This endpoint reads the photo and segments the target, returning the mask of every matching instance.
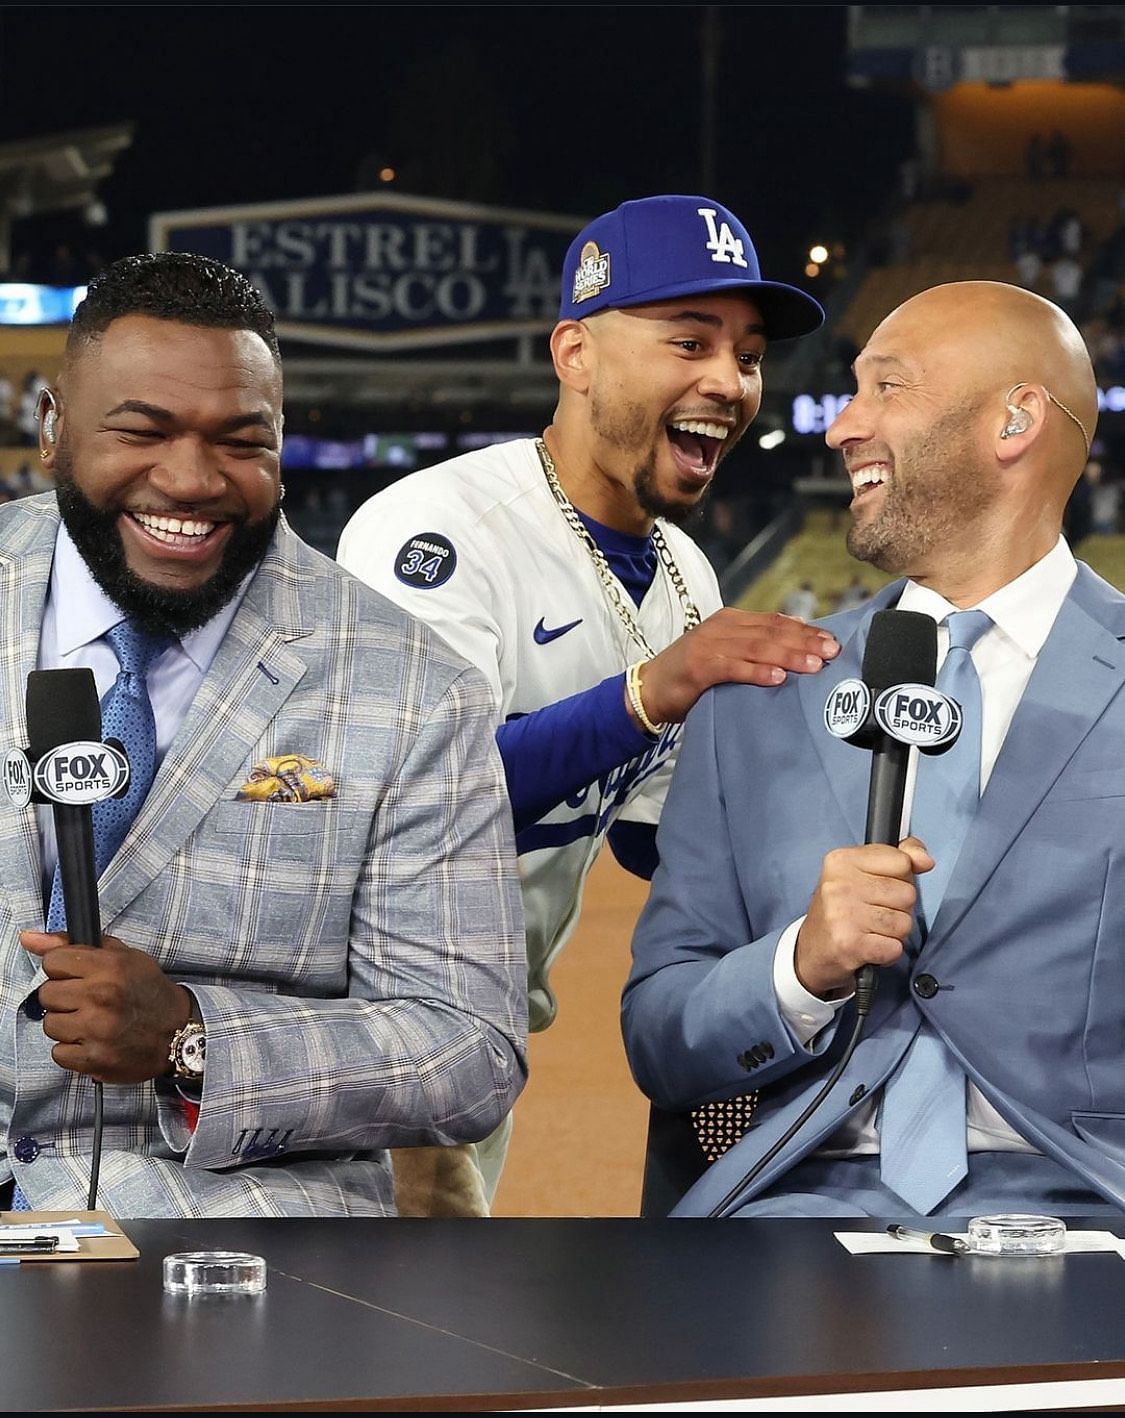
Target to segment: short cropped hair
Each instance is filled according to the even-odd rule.
[[[142,315],[202,327],[251,331],[263,339],[276,363],[280,364],[280,352],[272,313],[258,290],[239,272],[211,258],[189,253],[169,251],[123,257],[90,280],[85,297],[76,309],[68,335],[66,353],[71,358],[79,348],[100,337],[114,320],[130,315]]]

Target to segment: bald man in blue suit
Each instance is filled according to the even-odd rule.
[[[1023,289],[987,281],[939,286],[904,303],[879,326],[856,362],[857,394],[828,432],[853,481],[851,554],[899,577],[865,607],[827,621],[844,649],[816,678],[792,676],[772,692],[725,686],[707,692],[692,712],[658,838],[661,863],[634,938],[634,962],[622,1005],[626,1048],[638,1084],[661,1107],[679,1110],[758,1091],[753,1124],[682,1198],[673,1215],[965,1216],[994,1210],[1117,1215],[1125,1203],[1125,597],[1075,560],[1061,535],[1063,510],[1086,461],[1097,412],[1096,384],[1083,340],[1061,309]],[[919,909],[918,888],[942,852],[909,835],[897,846],[863,843],[870,756],[827,734],[823,708],[836,683],[859,676],[871,617],[888,606],[944,617],[979,607],[990,619],[970,654],[981,686],[980,797],[964,836],[949,852],[952,869],[940,906],[927,926]],[[962,1171],[948,1171],[929,1126],[917,1126],[910,1145],[936,1184],[923,1204],[895,1192],[884,1166],[883,1104],[921,1038],[940,1051],[961,1118]],[[822,1089],[853,1031],[855,971],[876,965],[880,984],[858,1046],[824,1101],[762,1167],[762,1162]],[[912,766],[907,798],[930,764]]]

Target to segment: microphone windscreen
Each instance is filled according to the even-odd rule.
[[[73,668],[29,672],[25,702],[29,741],[29,757],[34,764],[45,754],[64,744],[81,741],[99,742],[102,738],[101,711],[93,672],[88,668]]]
[[[937,653],[937,625],[932,617],[919,612],[885,609],[876,613],[871,620],[863,661],[862,677],[872,694],[873,702],[885,688],[910,683],[933,686],[936,679]]]

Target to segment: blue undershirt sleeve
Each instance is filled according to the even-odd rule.
[[[504,766],[516,833],[523,831],[572,794],[586,787],[602,775],[651,749],[654,740],[635,725],[625,705],[625,675],[618,674],[585,691],[528,714],[511,718],[497,730],[497,740]]]

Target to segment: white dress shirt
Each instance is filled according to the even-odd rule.
[[[90,668],[94,675],[99,699],[104,698],[121,668],[105,633],[125,618],[122,611],[99,587],[64,526],[60,522],[41,629],[38,659],[38,669]],[[157,768],[173,740],[235,614],[251,576],[247,577],[232,599],[207,624],[177,640],[153,660],[146,677],[155,720],[157,738],[156,759]],[[37,810],[46,891],[53,877],[58,856],[51,808],[43,806]]]
[[[948,631],[939,624],[945,616],[959,609],[982,609],[994,622],[970,652],[982,686],[981,793],[987,784],[1011,722],[1051,628],[1077,574],[1077,563],[1061,535],[1053,549],[1026,572],[973,607],[957,608],[933,591],[908,581],[896,608],[926,613],[939,622],[938,640],[939,667],[948,649]],[[813,1056],[822,1051],[814,1042],[849,997],[826,1002],[804,989],[795,972],[795,947],[804,916],[784,930],[775,953],[773,979],[780,1010],[795,1040]],[[968,1151],[996,1150],[1037,1151],[1014,1132],[972,1083],[967,1087]],[[859,1109],[821,1151],[824,1156],[876,1153],[879,1149],[875,1101]],[[911,748],[908,765],[902,835],[907,834],[919,752]]]

